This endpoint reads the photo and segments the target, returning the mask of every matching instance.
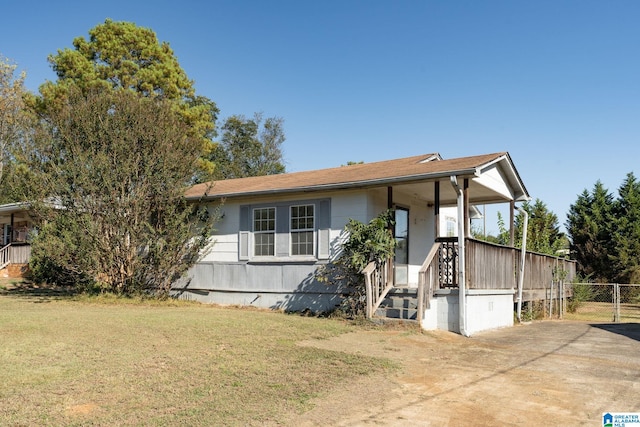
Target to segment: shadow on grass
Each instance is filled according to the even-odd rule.
[[[8,283],[4,283],[0,284],[0,296],[18,297],[32,300],[37,303],[41,303],[68,298],[77,295],[81,292],[71,287],[66,287],[47,285],[39,285],[26,280],[12,281]]]

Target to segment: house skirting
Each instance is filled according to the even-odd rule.
[[[513,314],[513,300],[515,291],[498,289],[482,290],[471,289],[466,292],[466,317],[467,333],[471,334],[485,330],[513,326],[514,319]],[[441,289],[436,291],[430,302],[431,307],[425,311],[422,323],[422,327],[427,330],[445,330],[460,333],[459,314],[459,289]]]
[[[266,264],[201,262],[191,268],[186,278],[175,284],[172,289],[173,294],[180,298],[215,304],[251,306],[289,311],[301,311],[324,312],[333,311],[342,301],[342,290],[338,287],[319,282],[315,276],[318,265],[313,263],[276,263]]]

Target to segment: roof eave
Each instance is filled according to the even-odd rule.
[[[434,181],[452,176],[463,177],[471,177],[478,176],[479,171],[476,167],[472,168],[450,171],[405,176],[401,177],[376,179],[338,183],[324,184],[280,189],[240,192],[220,193],[212,195],[203,195],[187,197],[188,201],[207,201],[224,198],[235,197],[247,197],[268,195],[298,193],[360,188],[367,188],[400,183],[405,184],[426,181]]]

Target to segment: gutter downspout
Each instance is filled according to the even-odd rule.
[[[458,184],[456,175],[451,175],[450,181],[457,195],[458,236],[458,255],[459,299],[459,324],[460,334],[469,338],[470,334],[467,330],[466,319],[467,306],[466,308],[466,281],[465,246],[465,229],[464,206],[464,194],[462,189]]]
[[[519,272],[518,281],[517,311],[517,317],[520,324],[522,321],[521,317],[522,303],[523,284],[524,276],[524,271],[526,256],[526,242],[528,226],[528,214],[525,209],[517,207],[515,208],[523,214],[524,218],[522,236],[521,261]]]

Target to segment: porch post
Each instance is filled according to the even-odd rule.
[[[470,237],[470,226],[469,203],[469,179],[465,178],[463,184],[463,203],[464,213],[463,211],[464,217],[464,237]]]
[[[465,210],[465,189],[459,186],[456,175],[451,175],[450,181],[457,195],[457,199],[458,243],[458,285],[459,299],[458,316],[460,334],[464,336],[470,336],[467,328],[466,309],[466,271],[465,248],[465,217],[469,214],[464,212]],[[468,185],[467,181],[463,186]]]
[[[8,243],[13,243],[14,225],[14,213],[11,213],[10,222],[10,226]]]
[[[439,181],[434,181],[434,195],[435,225],[435,238],[440,237],[440,188]]]
[[[514,247],[515,223],[514,225],[515,219],[514,211],[515,209],[515,201],[511,199],[510,204],[510,238],[509,245],[510,247]]]

